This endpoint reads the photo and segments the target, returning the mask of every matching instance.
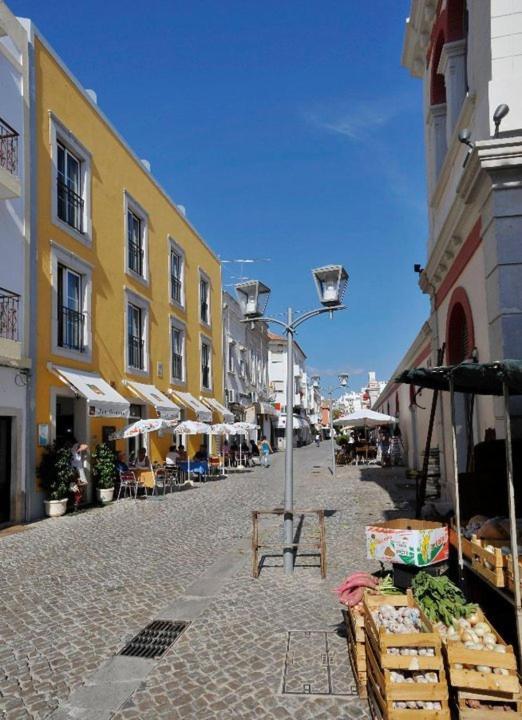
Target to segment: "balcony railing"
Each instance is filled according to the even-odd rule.
[[[74,191],[68,185],[58,178],[57,181],[57,209],[58,217],[79,232],[83,234],[83,212],[84,202],[83,198]]]
[[[19,307],[20,295],[0,287],[0,338],[3,338],[15,341],[19,341]]]
[[[0,118],[0,166],[16,177],[18,173],[18,140],[19,134],[6,122]]]
[[[144,253],[142,247],[138,244],[130,240],[129,239],[128,246],[128,254],[129,268],[134,272],[143,277],[143,261]]]
[[[85,318],[83,313],[71,309],[65,306],[61,306],[58,311],[58,346],[78,352],[84,352],[84,324]]]
[[[171,299],[178,303],[181,303],[181,294],[182,286],[181,282],[179,278],[171,274]]]
[[[174,380],[183,381],[183,360],[182,355],[174,353],[172,356],[172,377]]]
[[[129,335],[128,338],[128,363],[130,367],[142,370],[144,369],[144,341],[140,337]]]

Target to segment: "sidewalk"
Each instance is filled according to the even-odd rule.
[[[0,683],[0,717],[6,720],[82,718],[88,720],[173,719],[298,718],[367,718],[366,704],[353,697],[345,640],[335,632],[342,618],[332,588],[349,572],[370,567],[365,559],[364,526],[394,509],[389,489],[398,500],[403,493],[395,482],[405,483],[403,470],[340,468],[335,482],[328,469],[329,447],[325,442],[318,448],[311,446],[295,450],[295,507],[322,507],[329,511],[326,518],[328,578],[321,581],[317,558],[299,558],[293,578],[284,577],[281,557],[268,558],[258,580],[251,578],[250,511],[283,505],[284,453],[276,454],[269,470],[260,468],[157,500],[117,502],[108,507],[34,524],[24,532],[0,538],[0,638],[0,668],[6,678]],[[186,631],[159,660],[113,657],[138,632],[155,618],[190,621]]]

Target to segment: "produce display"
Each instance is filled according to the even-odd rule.
[[[416,600],[429,620],[434,623],[441,623],[449,627],[455,619],[468,618],[476,612],[477,606],[467,602],[461,590],[446,576],[434,577],[422,571],[417,574],[412,583],[412,590]]]
[[[383,578],[379,578],[366,572],[356,572],[346,578],[334,591],[337,595],[341,603],[352,608],[362,609],[362,601],[365,591],[369,590],[381,594],[396,594],[400,592],[393,585],[391,575],[387,575]]]
[[[377,627],[383,627],[388,632],[394,634],[413,633],[417,633],[421,632],[422,626],[419,609],[407,606],[397,607],[388,604],[384,604],[371,614]]]

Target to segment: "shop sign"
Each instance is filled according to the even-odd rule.
[[[439,523],[406,519],[398,519],[377,525],[367,526],[365,531],[368,558],[381,561],[423,567],[446,560],[449,554],[448,527]]]
[[[89,404],[89,416],[94,417],[127,417],[129,410],[129,406],[124,406],[117,404],[105,403],[102,405],[97,405]]]

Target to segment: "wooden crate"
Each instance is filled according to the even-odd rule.
[[[364,622],[364,617],[361,613],[355,612],[350,608],[343,611],[347,637],[348,655],[359,696],[362,698],[367,698],[367,691],[366,687],[367,683],[366,656]]]
[[[513,564],[511,555],[506,555],[506,567],[505,571],[506,585],[507,589],[512,593],[514,593],[515,584],[513,574]],[[519,573],[522,580],[522,558],[519,556],[518,560],[519,564]]]
[[[522,701],[521,696],[512,697],[510,694],[495,694],[483,692],[477,692],[457,691],[455,698],[455,707],[460,720],[500,720],[500,718],[507,720],[518,718],[522,718]],[[467,700],[478,701],[482,703],[481,707],[473,708],[467,705]],[[495,705],[494,709],[486,705]],[[503,708],[510,707],[509,711]]]
[[[443,666],[443,659],[441,653],[441,639],[438,633],[433,630],[430,623],[421,611],[421,619],[426,630],[426,632],[397,634],[388,633],[381,627],[377,627],[372,614],[380,605],[389,604],[395,607],[418,607],[410,591],[406,595],[388,596],[366,594],[363,601],[365,612],[365,629],[368,642],[372,645],[374,653],[382,668],[401,670],[441,670]],[[433,656],[425,656],[393,655],[388,652],[390,648],[433,648]]]
[[[502,554],[501,547],[506,546],[506,541],[492,540],[482,540],[472,536],[471,547],[472,566],[475,571],[486,579],[490,583],[497,587],[501,588],[506,585],[506,577],[505,573],[507,566],[507,556]],[[486,549],[488,546],[494,547],[493,551]]]
[[[450,686],[457,689],[475,691],[483,691],[493,693],[510,693],[512,697],[519,694],[520,689],[517,671],[517,661],[512,647],[507,645],[505,654],[498,653],[493,651],[467,649],[461,641],[446,641],[446,647],[447,668]],[[499,675],[492,673],[482,673],[476,670],[461,669],[455,668],[456,664],[476,666],[480,665],[505,668],[509,671],[509,675]],[[500,636],[486,619],[482,612],[477,610],[481,622],[487,622],[498,643],[506,645]]]
[[[385,720],[450,720],[450,715],[448,701],[448,690],[443,668],[439,669],[439,678],[437,683],[393,683],[390,678],[390,670],[381,667],[376,656],[371,643],[367,641],[367,668],[368,696],[370,708],[374,719]],[[400,709],[393,706],[396,701],[435,701],[440,703],[440,709],[436,710],[420,709]]]

